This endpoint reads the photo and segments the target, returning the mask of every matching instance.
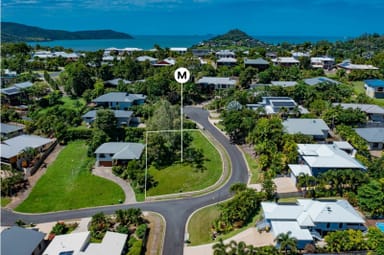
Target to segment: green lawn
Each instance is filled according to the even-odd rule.
[[[11,198],[9,197],[1,197],[1,207],[4,207],[11,202]]]
[[[199,131],[189,133],[193,136],[192,147],[203,149],[203,154],[205,158],[204,166],[206,170],[200,171],[195,170],[192,166],[184,164],[175,164],[169,167],[159,170],[151,166],[148,171],[159,184],[155,187],[147,191],[148,196],[152,196],[199,190],[206,188],[214,184],[220,177],[222,173],[222,162],[219,153],[211,143]]]
[[[188,229],[190,245],[194,246],[195,245],[200,245],[209,243],[214,242],[211,238],[211,226],[213,221],[218,217],[220,212],[217,204],[215,204],[204,208],[198,211],[193,215],[188,223]],[[252,221],[246,225],[241,228],[232,231],[224,235],[219,235],[215,242],[220,238],[224,240],[230,238],[247,229],[255,226],[256,222],[261,218],[261,209],[260,212],[253,217]]]
[[[259,169],[257,163],[256,159],[255,159],[247,153],[245,152],[242,153],[244,154],[249,168],[252,174],[250,182],[252,184],[260,183],[262,180],[262,174]]]
[[[198,211],[194,214],[189,222],[188,226],[189,240],[191,245],[197,245],[212,242],[211,235],[211,227],[212,223],[219,215],[219,211],[218,206],[214,205],[212,206],[206,207]]]
[[[53,164],[48,167],[47,171],[40,179],[27,199],[20,205],[16,209],[16,211],[23,212],[33,213],[75,209],[87,207],[116,204],[121,200],[125,201],[125,196],[123,190],[116,184],[108,180],[92,175],[89,169],[89,165],[92,160],[87,157],[87,145],[83,141],[78,141],[69,144],[62,150]]]

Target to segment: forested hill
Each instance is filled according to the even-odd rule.
[[[1,42],[15,42],[38,41],[65,40],[71,40],[94,39],[133,39],[129,34],[118,32],[111,30],[101,30],[81,31],[77,31],[73,32],[61,30],[52,30],[36,27],[10,22],[1,22]]]
[[[244,32],[238,29],[233,29],[222,35],[219,35],[208,40],[203,42],[202,46],[216,47],[214,46],[240,46],[251,47],[265,45],[265,43],[250,36]]]

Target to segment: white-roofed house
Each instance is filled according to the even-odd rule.
[[[311,60],[311,66],[314,68],[321,68],[329,70],[333,68],[335,65],[335,59],[331,57],[311,57],[310,62]]]
[[[187,53],[188,49],[189,48],[183,47],[171,47],[168,49],[172,52],[178,53],[179,54],[183,54]]]
[[[298,105],[292,98],[288,97],[262,97],[262,102],[260,102],[256,104],[247,104],[246,106],[251,109],[255,110],[261,107],[265,110],[266,114],[276,114],[283,110],[283,109],[287,110],[287,114],[295,114],[296,109],[299,113],[303,114],[308,113],[308,110],[303,107]]]
[[[136,58],[136,61],[140,62],[144,62],[147,61],[152,64],[155,64],[158,60],[159,59],[148,56],[140,56]]]
[[[131,106],[144,104],[144,103],[146,99],[148,97],[142,94],[131,94],[124,92],[110,92],[112,93],[105,94],[93,100],[93,102],[97,104],[111,109],[115,109],[128,110]]]
[[[96,164],[100,166],[112,166],[112,165],[125,163],[131,160],[140,159],[141,156],[145,147],[145,145],[141,143],[116,142],[115,142],[108,142],[110,143],[105,143],[101,145],[97,148],[95,152],[97,161]]]
[[[217,66],[235,66],[237,63],[237,59],[235,58],[230,57],[226,58],[219,58],[216,62]]]
[[[271,60],[274,65],[287,66],[299,65],[300,63],[301,62],[293,57],[278,57]]]
[[[304,83],[311,86],[323,83],[327,83],[331,84],[336,85],[340,84],[340,82],[334,80],[326,77],[316,77],[312,78],[304,79]]]
[[[204,76],[197,81],[196,84],[200,85],[205,88],[212,89],[221,89],[234,88],[236,85],[238,80],[236,79],[238,78],[230,77],[208,77]]]
[[[312,243],[316,240],[321,240],[323,235],[330,231],[352,229],[365,230],[364,220],[354,208],[345,200],[322,200],[298,199],[296,203],[289,203],[262,202],[261,205],[263,213],[263,220],[257,224],[257,227],[265,228],[265,226],[270,226],[272,232],[275,238],[281,233],[291,232],[291,236],[297,239],[297,248],[303,249],[307,243]]]
[[[301,173],[316,177],[325,172],[331,170],[352,169],[358,171],[365,171],[367,168],[358,161],[344,150],[338,147],[338,143],[334,144],[298,144],[299,164],[289,164],[288,166],[290,170],[292,180],[296,183],[297,178]]]
[[[354,70],[378,70],[380,69],[372,65],[364,64],[352,64],[350,60],[346,60],[341,63],[337,64],[337,67],[340,68],[345,69],[347,73],[349,73]]]
[[[236,56],[235,52],[234,52],[230,50],[221,50],[216,52],[216,57],[219,58],[236,58]]]
[[[107,231],[104,237],[100,243],[90,243],[90,231],[84,232],[74,233],[63,235],[56,235],[47,248],[43,253],[43,255],[73,254],[74,255],[118,255],[125,254],[126,250],[126,242],[128,235],[124,234]]]
[[[288,134],[297,134],[299,133],[313,137],[316,140],[325,140],[328,136],[330,128],[328,126],[322,119],[305,119],[289,118],[283,121],[283,125],[285,130]]]

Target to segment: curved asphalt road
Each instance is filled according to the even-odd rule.
[[[92,216],[98,212],[103,212],[107,214],[111,214],[118,210],[132,207],[136,207],[140,208],[144,211],[152,211],[157,212],[163,215],[166,221],[166,229],[163,253],[165,255],[174,255],[183,254],[185,227],[187,219],[194,211],[204,206],[224,200],[230,197],[229,188],[232,183],[241,182],[246,183],[248,178],[248,171],[242,155],[236,146],[231,144],[226,137],[217,130],[208,120],[208,112],[200,108],[194,107],[186,107],[184,111],[191,119],[199,123],[219,141],[227,151],[231,161],[232,174],[229,181],[221,188],[211,193],[198,197],[187,198],[174,200],[148,202],[126,205],[120,205],[83,209],[43,214],[20,214],[4,209],[1,210],[1,225],[12,225],[16,220],[21,219],[27,223],[31,222],[35,223],[56,221],[66,219],[72,219]]]

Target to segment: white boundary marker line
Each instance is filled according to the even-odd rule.
[[[145,178],[144,196],[144,201],[145,201],[147,197],[146,193],[147,187],[147,181],[148,163],[148,134],[155,133],[175,133],[183,131],[181,130],[159,130],[157,131],[146,131],[146,142],[145,146],[146,150],[145,153],[146,161]],[[185,131],[200,131],[200,129],[185,129]],[[182,164],[182,161],[181,162]]]

